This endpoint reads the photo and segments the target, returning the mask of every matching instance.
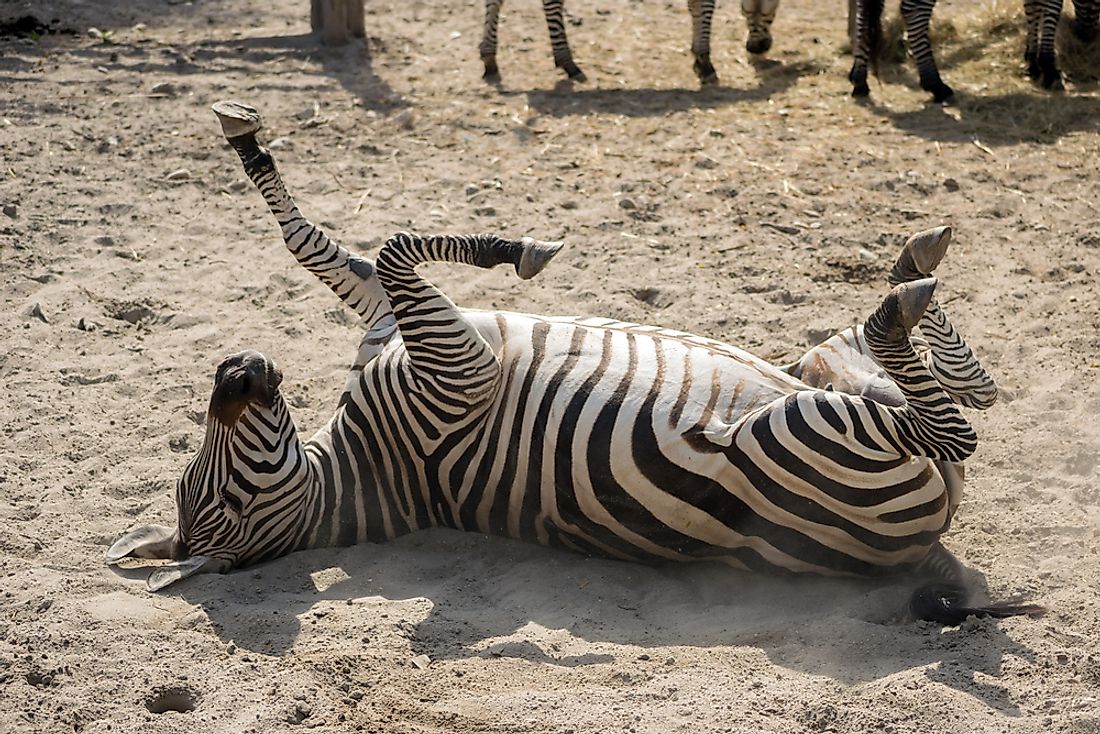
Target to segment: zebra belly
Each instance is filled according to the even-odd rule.
[[[947,525],[946,488],[935,466],[926,459],[896,456],[860,444],[856,437],[876,431],[854,412],[839,431],[822,418],[818,395],[838,411],[852,410],[838,394],[812,391],[776,368],[731,347],[684,334],[614,322],[540,319],[509,314],[502,327],[477,322],[501,358],[502,378],[493,403],[480,419],[461,428],[461,438],[429,459],[426,473],[436,509],[433,523],[571,548],[583,552],[637,560],[712,558],[746,568],[825,573],[874,574],[904,569],[924,556]],[[696,434],[715,423],[728,427],[733,440],[723,448],[699,441]]]

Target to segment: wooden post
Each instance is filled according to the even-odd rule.
[[[358,38],[365,38],[365,17],[364,0],[349,0],[349,4],[347,14],[349,31],[352,36]]]
[[[342,45],[348,42],[349,35],[359,38],[365,38],[364,0],[310,0],[310,12],[311,28],[314,33],[320,33],[323,45]]]

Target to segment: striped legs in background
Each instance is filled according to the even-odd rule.
[[[701,82],[705,84],[717,81],[717,77],[710,59],[710,36],[716,0],[688,0],[688,6],[692,19],[692,50],[694,57],[694,69]],[[563,70],[570,79],[577,82],[585,82],[587,77],[574,61],[565,29],[564,0],[543,0],[543,8],[549,32],[555,66]],[[501,79],[497,61],[499,16],[503,0],[485,0],[485,16],[482,39],[479,48],[480,56],[484,66],[483,77],[486,81],[497,82]],[[778,0],[745,0],[771,8],[770,15],[765,14],[766,20],[763,32],[770,46],[770,36],[767,29],[773,19]]]
[[[771,29],[780,0],[741,0],[741,10],[748,27],[748,34],[746,44],[746,49],[749,53],[758,54],[766,53],[771,47],[772,43]]]
[[[917,64],[922,89],[931,92],[936,102],[943,102],[953,97],[953,90],[941,80],[929,39],[929,24],[936,0],[901,0],[901,11],[906,27],[907,38],[911,52]],[[867,83],[868,67],[874,70],[877,64],[876,59],[881,44],[883,0],[857,0],[857,37],[853,51],[854,61],[849,78],[853,85],[852,96],[863,97],[870,93]]]
[[[692,51],[694,58],[694,70],[701,83],[705,84],[716,83],[718,78],[710,58],[710,45],[711,27],[715,6],[715,0],[688,0],[688,7],[692,20]]]
[[[1056,91],[1065,89],[1056,58],[1056,35],[1062,12],[1063,0],[1023,0],[1027,25],[1027,37],[1025,55],[1029,76],[1044,88]],[[1072,26],[1074,33],[1082,42],[1089,43],[1096,39],[1100,0],[1075,0],[1075,19]]]

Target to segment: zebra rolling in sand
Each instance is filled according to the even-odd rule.
[[[174,559],[149,575],[153,591],[196,573],[227,571],[302,549],[385,540],[418,529],[443,526],[511,537],[629,561],[711,560],[754,571],[862,575],[908,574],[923,584],[909,602],[915,616],[954,624],[972,613],[1000,616],[1041,611],[1034,606],[967,607],[961,567],[939,541],[960,498],[962,461],[975,450],[976,436],[950,395],[962,395],[978,408],[992,403],[996,389],[931,298],[936,282],[928,276],[947,249],[946,227],[916,236],[904,248],[890,276],[900,282],[862,326],[835,337],[787,368],[776,367],[734,347],[686,333],[604,319],[559,318],[459,309],[415,270],[429,260],[488,267],[510,262],[522,279],[539,273],[561,244],[483,235],[422,237],[403,233],[388,239],[374,263],[352,256],[303,218],[284,185],[272,156],[255,142],[262,123],[255,110],[233,102],[214,105],[226,135],[281,227],[287,248],[360,316],[366,331],[335,417],[308,442],[300,442],[279,388],[281,375],[269,359],[253,351],[227,358],[217,370],[203,444],[177,485],[178,527],[144,526],[122,536],[106,554],[112,564],[126,557]],[[922,362],[908,333],[918,323],[927,334]]]
[[[686,0],[692,20],[692,51],[694,58],[694,69],[701,83],[707,84],[716,83],[718,78],[710,59],[710,35],[716,0]],[[555,66],[563,70],[572,81],[585,82],[587,77],[574,61],[566,33],[564,17],[564,0],[543,0],[543,8],[549,32]],[[484,68],[483,79],[494,82],[501,80],[496,58],[498,43],[497,35],[501,7],[504,0],[486,0],[483,34],[479,49]]]

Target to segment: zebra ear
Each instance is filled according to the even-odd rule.
[[[171,559],[176,537],[176,529],[158,525],[146,525],[134,529],[125,534],[114,543],[106,552],[105,559],[108,564],[116,563],[126,557],[131,557],[153,559]]]
[[[205,573],[225,573],[230,569],[231,563],[227,560],[208,556],[196,555],[184,560],[171,563],[160,567],[151,573],[147,580],[147,589],[154,592],[164,588],[173,583],[193,575]]]

